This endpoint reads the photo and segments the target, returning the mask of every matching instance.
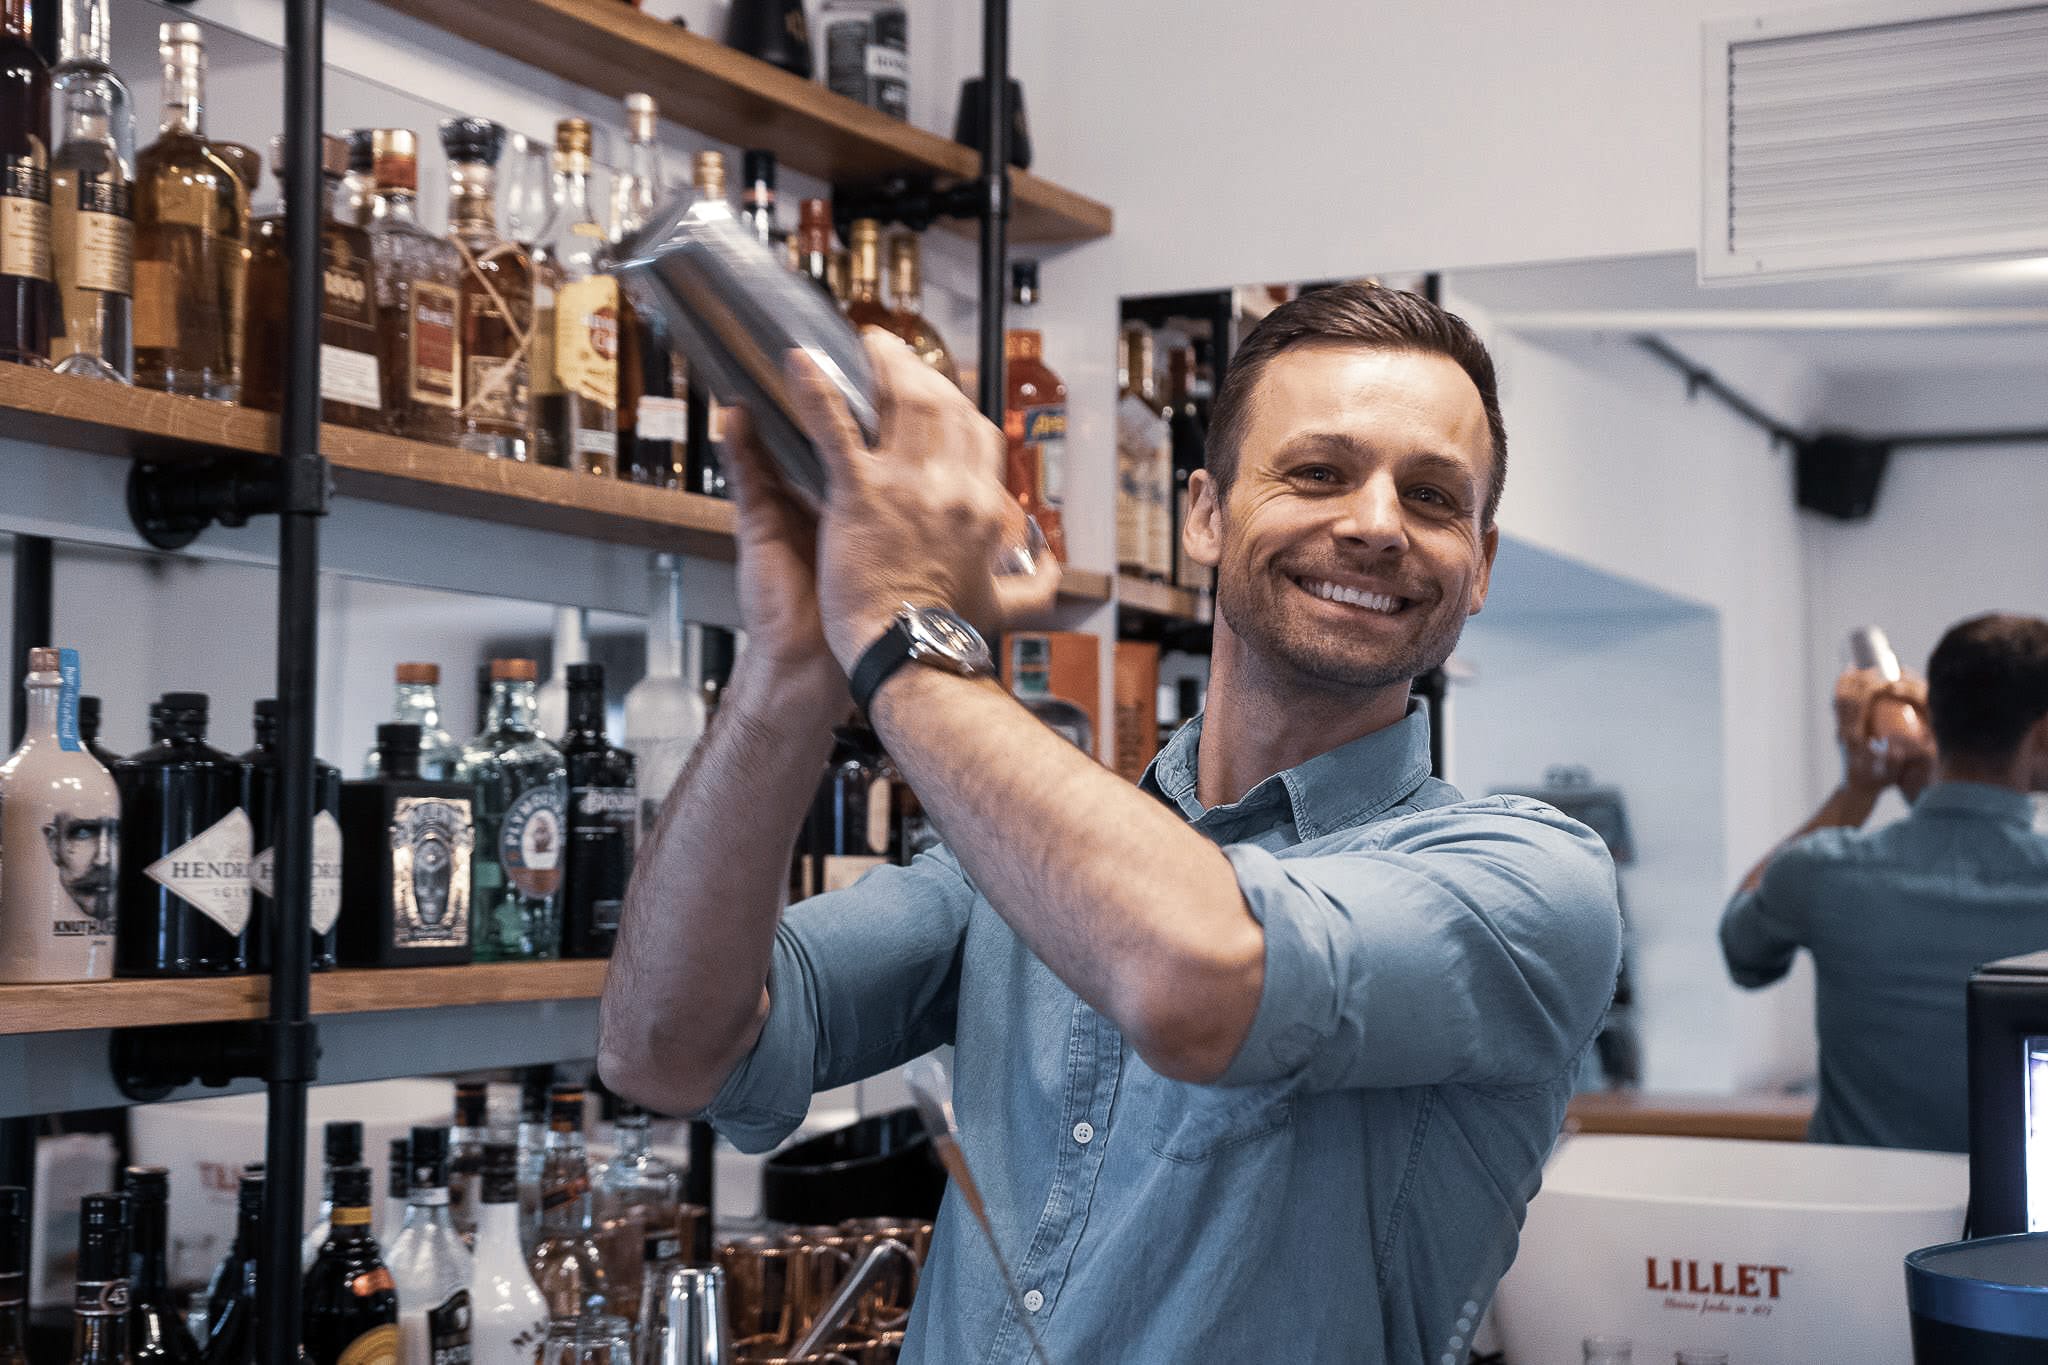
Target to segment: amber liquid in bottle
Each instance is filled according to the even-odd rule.
[[[1036,519],[1056,559],[1066,562],[1062,509],[1064,488],[1067,387],[1042,359],[1042,335],[1037,329],[1009,329],[1005,339],[1006,387],[1004,427],[1008,446],[1006,485],[1027,513]],[[1013,267],[1013,304],[1021,310],[1035,304],[1038,290],[1036,264],[1025,262]]]
[[[453,446],[458,441],[462,361],[459,328],[462,258],[456,246],[422,229],[416,216],[417,140],[408,129],[377,129],[373,135],[376,198],[369,233],[377,289],[383,397],[389,429],[403,437]]]
[[[923,361],[957,385],[960,379],[947,343],[922,312],[921,250],[917,236],[901,232],[889,240],[889,287],[893,307],[891,329],[915,351]]]
[[[609,243],[590,203],[591,131],[587,120],[569,118],[558,125],[555,161],[562,198],[544,250],[555,283],[550,374],[536,402],[537,423],[551,431],[562,464],[593,475],[615,476],[618,472],[619,293],[616,280],[602,269]]]
[[[458,443],[467,450],[497,458],[524,461],[531,457],[531,370],[534,322],[533,265],[524,248],[500,235],[496,224],[495,165],[503,139],[503,128],[487,119],[467,118],[444,121],[440,132],[450,171],[450,239],[461,256],[463,269],[459,307],[463,369]]]
[[[50,72],[31,42],[27,0],[6,0],[0,11],[0,360],[47,367],[55,299],[51,255],[50,126]]]

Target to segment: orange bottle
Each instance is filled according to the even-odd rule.
[[[1063,563],[1067,559],[1062,516],[1064,490],[1067,387],[1042,360],[1042,336],[1037,329],[1011,328],[1005,335],[1006,383],[1004,426],[1008,444],[1006,485],[1026,511],[1036,519],[1055,557]],[[1030,309],[1038,300],[1038,278],[1036,262],[1016,262],[1012,268],[1012,304],[1019,309]]]

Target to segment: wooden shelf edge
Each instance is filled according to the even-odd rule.
[[[1575,1133],[1674,1136],[1804,1142],[1813,1109],[1813,1097],[1772,1094],[1726,1095],[1688,1095],[1622,1091],[1585,1093],[1575,1096],[1568,1107],[1567,1131]]]
[[[1144,612],[1152,615],[1193,622],[1199,619],[1199,595],[1193,591],[1120,574],[1116,580],[1116,599],[1120,608]]]
[[[1062,600],[1083,603],[1107,603],[1113,597],[1114,578],[1111,574],[1070,567],[1063,567],[1059,595]]]

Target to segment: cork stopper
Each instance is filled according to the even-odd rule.
[[[36,647],[29,650],[28,661],[29,671],[50,673],[59,671],[61,661],[59,649],[52,647]]]
[[[641,92],[627,94],[624,101],[628,134],[632,141],[642,143],[652,142],[655,138],[656,106],[652,96]]]
[[[917,297],[921,292],[921,246],[918,238],[912,233],[900,233],[891,237],[888,244],[889,266],[892,293],[900,300]]]
[[[531,682],[537,680],[537,666],[534,660],[521,658],[493,659],[489,665],[492,682]]]
[[[372,134],[373,178],[379,191],[413,192],[417,189],[418,147],[416,135],[409,129],[375,129]]]
[[[400,684],[415,684],[438,685],[440,678],[440,670],[438,664],[419,662],[404,662],[397,665],[395,671],[395,681]]]
[[[715,151],[699,151],[693,161],[694,179],[702,197],[710,199],[723,199],[726,193],[726,168],[723,153]]]
[[[555,160],[558,169],[568,172],[588,172],[590,168],[592,144],[592,129],[588,120],[578,117],[561,120],[556,127]]]

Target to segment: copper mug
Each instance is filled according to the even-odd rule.
[[[856,1324],[879,1335],[899,1333],[906,1325],[933,1234],[933,1223],[889,1218],[850,1219],[838,1225],[842,1233],[854,1237],[856,1257],[865,1256],[877,1243],[890,1238],[909,1248],[915,1264],[892,1261],[864,1297],[854,1319]]]
[[[754,1234],[725,1240],[717,1247],[717,1261],[726,1274],[730,1293],[733,1334],[736,1341],[788,1345],[801,1335],[827,1304],[854,1264],[852,1246],[815,1244],[789,1235]]]

